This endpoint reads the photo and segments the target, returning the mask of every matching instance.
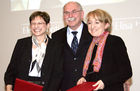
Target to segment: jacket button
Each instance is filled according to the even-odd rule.
[[[76,58],[74,58],[74,61],[78,59]]]
[[[77,69],[75,69],[75,72],[77,72]]]
[[[43,86],[45,83],[43,80],[42,82]]]

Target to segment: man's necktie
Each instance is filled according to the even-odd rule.
[[[71,44],[71,47],[75,55],[78,47],[78,40],[76,36],[77,32],[75,31],[76,32],[72,32],[73,36],[74,36]]]

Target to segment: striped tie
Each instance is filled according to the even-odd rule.
[[[73,51],[75,55],[78,47],[78,40],[76,36],[77,32],[75,31],[76,32],[72,32],[73,36],[74,36],[71,44],[71,48]]]

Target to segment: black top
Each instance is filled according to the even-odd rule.
[[[12,55],[11,60],[5,73],[4,80],[6,85],[9,84],[10,84],[14,85],[16,77],[17,78],[19,78],[23,80],[30,81],[41,81],[41,83],[47,90],[48,91],[57,91],[58,87],[60,83],[60,81],[62,77],[62,50],[61,50],[63,45],[57,45],[50,39],[49,38],[48,44],[46,49],[46,53],[42,64],[41,73],[41,78],[37,77],[32,77],[28,76],[29,72],[30,65],[32,58],[32,37],[26,37],[28,38],[19,39],[17,42]]]
[[[98,90],[101,91],[124,91],[123,84],[125,81],[129,79],[132,75],[132,70],[129,58],[128,56],[126,47],[123,41],[120,37],[112,35],[109,35],[107,38],[103,53],[103,55],[101,67],[99,71],[100,72],[94,72],[90,74],[89,73],[90,72],[92,71],[91,66],[89,67],[88,72],[89,70],[88,74],[86,76],[87,81],[95,81],[95,82],[99,80],[102,80],[105,86],[106,87],[102,90]],[[93,52],[93,56],[94,54],[96,52]]]
[[[94,60],[97,48],[97,45],[95,45],[93,51],[91,60],[87,71],[87,74],[89,74],[93,72],[93,60]]]

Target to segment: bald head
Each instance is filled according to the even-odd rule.
[[[76,5],[80,10],[84,10],[83,9],[80,3],[73,1],[69,1],[71,2],[66,3],[63,8],[63,12],[65,8],[65,7],[71,5],[71,4]]]

